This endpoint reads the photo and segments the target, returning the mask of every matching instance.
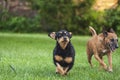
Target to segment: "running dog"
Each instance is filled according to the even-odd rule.
[[[94,54],[95,59],[99,62],[100,66],[101,67],[108,71],[112,72],[113,71],[112,68],[112,52],[113,52],[119,47],[118,44],[118,38],[116,34],[112,28],[108,29],[107,31],[103,31],[103,33],[101,33],[98,35],[97,35],[95,30],[93,29],[95,28],[89,27],[91,34],[92,32],[92,37],[89,41],[88,39],[87,46],[87,53],[88,61],[92,68],[92,66],[93,66],[91,62],[91,59]],[[107,55],[108,59],[109,66],[107,67],[108,66],[104,63],[103,58],[104,55]]]
[[[53,60],[56,67],[56,73],[60,73],[62,75],[67,75],[67,74],[71,68],[72,68],[74,64],[75,52],[74,48],[70,41],[70,40],[72,37],[72,33],[65,30],[61,30],[57,32],[52,32],[49,34],[48,35],[49,37],[55,40],[56,40],[56,45],[53,51]]]

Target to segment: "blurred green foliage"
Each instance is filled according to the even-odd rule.
[[[85,0],[80,3],[76,5],[71,1],[73,0],[26,0],[32,3],[30,7],[34,10],[38,11],[37,12],[36,16],[28,18],[29,17],[20,16],[16,16],[11,14],[7,11],[2,11],[4,12],[0,13],[0,30],[3,31],[21,32],[46,32],[57,31],[63,29],[65,29],[74,33],[75,34],[81,35],[85,35],[89,34],[88,28],[89,26],[93,26],[97,31],[97,32],[101,32],[102,31],[102,27],[111,27],[119,34],[118,32],[120,31],[120,13],[120,8],[119,4],[118,7],[114,9],[106,10],[102,12],[99,12],[92,9],[92,5],[94,4],[94,0]]]
[[[15,32],[26,32],[24,33],[29,32],[27,33],[32,32],[40,32],[41,31],[40,18],[40,17],[36,15],[34,18],[29,18],[21,16],[15,16],[7,12],[4,12],[0,14],[1,15],[0,18],[1,16],[0,21],[0,29],[1,31],[5,31],[6,33],[6,31]]]
[[[107,26],[112,27],[116,32],[117,30],[117,32],[120,36],[120,4],[117,8],[104,11],[106,12],[106,13],[104,17],[105,21],[105,26]]]

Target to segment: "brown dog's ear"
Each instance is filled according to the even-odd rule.
[[[110,27],[107,31],[111,33],[115,33],[115,31],[111,28]]]
[[[108,36],[108,32],[107,31],[103,31],[103,36],[106,37]]]
[[[103,26],[102,28],[103,36],[106,37],[108,36],[108,33],[110,29],[108,30],[106,26]]]
[[[72,32],[69,32],[70,36],[71,39],[72,37]]]
[[[52,32],[48,34],[49,37],[53,39],[55,39],[56,33],[57,32]]]

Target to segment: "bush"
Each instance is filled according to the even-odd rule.
[[[94,0],[84,0],[76,5],[72,1],[74,0],[27,0],[30,1],[32,3],[31,6],[32,9],[37,11],[37,15],[31,18],[26,17],[22,16],[16,16],[11,14],[5,10],[0,14],[0,30],[6,31],[19,32],[48,32],[57,31],[61,29],[65,29],[69,31],[73,32],[73,34],[86,35],[90,33],[88,29],[89,26],[93,26],[97,31],[97,32],[101,32],[102,31],[102,27],[113,27],[116,32],[118,33],[120,30],[120,10],[120,6],[119,6],[115,9],[107,10],[103,12],[100,12],[92,10],[91,8],[92,4],[93,6]]]
[[[104,24],[106,25],[104,26],[112,27],[117,33],[118,34],[120,35],[119,31],[120,33],[120,4],[118,7],[114,9],[106,10],[105,19],[106,20]]]
[[[31,18],[24,17],[20,16],[14,16],[8,13],[7,14],[6,12],[7,16],[4,14],[3,13],[2,17],[0,21],[0,30],[3,31],[19,32],[38,32],[42,31],[41,28],[40,21],[40,17],[36,15],[35,17],[31,19]]]

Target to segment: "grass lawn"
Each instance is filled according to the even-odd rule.
[[[69,74],[70,75],[65,76],[61,76],[57,74],[55,74],[55,67],[52,60],[52,52],[56,42],[48,37],[47,34],[22,34],[4,33],[0,33],[0,80],[120,80],[120,49],[117,49],[113,54],[113,73],[110,73],[103,70],[100,70],[98,69],[99,65],[97,61],[93,58],[92,61],[94,65],[94,68],[90,68],[90,67],[87,61],[86,52],[86,41],[91,37],[83,36],[73,36],[71,40],[72,40],[72,44],[74,45],[76,52],[75,64]],[[107,64],[108,64],[106,55],[104,58],[104,59]]]

